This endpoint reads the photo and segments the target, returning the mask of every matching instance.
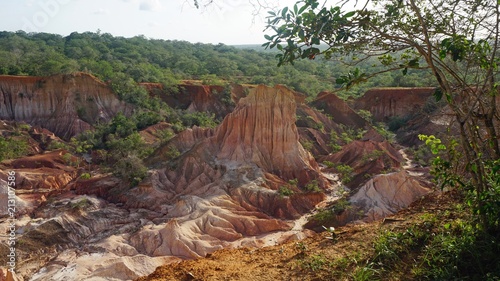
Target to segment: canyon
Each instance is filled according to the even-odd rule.
[[[248,85],[212,86],[183,82],[176,93],[170,93],[159,84],[149,83],[142,84],[152,96],[158,97],[172,107],[192,112],[207,112],[222,121],[214,128],[190,127],[158,146],[146,162],[148,167],[147,176],[135,186],[86,162],[84,155],[72,152],[65,148],[47,150],[51,142],[64,142],[102,122],[107,122],[120,112],[129,117],[135,106],[119,100],[107,84],[86,73],[43,77],[0,76],[0,134],[5,137],[15,137],[20,134],[29,139],[29,156],[0,161],[0,201],[6,196],[7,172],[15,171],[17,204],[18,264],[15,278],[22,280],[132,280],[152,273],[157,267],[182,260],[205,257],[225,248],[257,247],[272,246],[313,236],[325,223],[312,220],[303,228],[298,222],[317,213],[320,208],[334,209],[336,200],[344,196],[352,207],[335,214],[335,226],[379,220],[406,207],[432,190],[427,169],[415,165],[400,151],[405,148],[388,141],[369,120],[363,119],[355,110],[370,111],[377,122],[410,114],[417,116],[424,111],[433,89],[381,89],[371,92],[350,105],[331,93],[323,92],[312,103],[306,103],[304,96],[283,86]],[[167,121],[143,129],[139,134],[150,143],[158,142],[155,132],[171,126]],[[4,240],[7,232],[6,209],[0,210],[0,239]],[[339,164],[352,167],[350,182],[340,178]],[[0,248],[1,265],[8,250],[2,240]],[[167,156],[173,148],[180,153],[175,159]],[[416,130],[404,133],[407,139],[414,139]],[[29,124],[29,129],[20,129],[20,124]],[[81,177],[83,173],[91,174],[90,178]]]

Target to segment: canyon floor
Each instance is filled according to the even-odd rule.
[[[180,280],[204,280],[208,281],[235,280],[247,281],[256,280],[377,280],[371,273],[380,273],[377,265],[373,264],[375,252],[374,246],[380,238],[382,234],[388,231],[403,231],[415,225],[425,224],[430,219],[441,218],[441,225],[462,215],[453,209],[457,200],[455,194],[434,192],[413,203],[410,207],[382,220],[376,221],[371,223],[351,224],[335,229],[335,239],[326,231],[300,241],[262,248],[245,248],[220,250],[204,258],[186,261],[160,267],[151,275],[135,280],[139,281]],[[400,268],[391,272],[386,272],[385,280],[414,280],[410,275],[406,275],[411,268],[417,265],[417,260],[408,262],[406,268]]]

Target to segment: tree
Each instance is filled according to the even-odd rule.
[[[486,229],[500,229],[498,213],[488,213],[492,205],[500,205],[498,194],[499,177],[490,178],[500,170],[498,161],[500,154],[498,132],[499,116],[497,111],[499,48],[500,1],[494,0],[375,0],[357,1],[353,9],[346,9],[348,0],[344,0],[333,7],[327,7],[316,0],[298,1],[292,8],[285,7],[277,13],[269,12],[268,28],[274,34],[264,36],[267,40],[265,47],[276,48],[282,52],[277,55],[280,65],[293,62],[298,59],[313,59],[319,55],[329,58],[336,56],[350,56],[352,64],[374,57],[378,58],[379,69],[370,73],[356,68],[348,73],[339,76],[335,81],[342,86],[349,87],[385,72],[400,71],[404,75],[411,69],[431,71],[438,85],[435,96],[438,100],[444,97],[453,112],[460,137],[460,152],[466,162],[449,164],[463,168],[461,180],[443,182],[469,187],[474,195],[476,211],[480,214],[481,222]],[[487,199],[492,192],[496,195],[496,201],[491,202]]]

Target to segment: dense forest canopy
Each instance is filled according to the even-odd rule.
[[[178,41],[150,39],[143,36],[138,36],[131,38],[115,37],[107,33],[75,32],[65,37],[59,35],[43,33],[27,33],[19,31],[17,32],[0,32],[0,74],[46,76],[55,74],[82,71],[91,73],[104,81],[122,81],[130,78],[137,82],[154,82],[172,85],[183,79],[201,79],[208,78],[230,82],[245,83],[284,84],[300,92],[313,96],[323,90],[336,90],[335,79],[351,67],[339,60],[326,60],[322,59],[298,61],[293,65],[277,67],[274,52],[266,52],[247,47],[241,48],[219,44],[215,45]],[[432,79],[411,72],[403,79],[403,73],[387,73],[364,85],[338,93],[345,98],[350,95],[361,95],[368,87],[387,86],[432,86]],[[364,66],[369,67],[373,62],[367,61]]]

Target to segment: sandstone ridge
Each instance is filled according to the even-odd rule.
[[[74,135],[89,129],[98,121],[107,122],[119,111],[127,114],[131,111],[131,107],[120,101],[107,85],[89,74],[82,73],[44,77],[6,76],[0,75],[0,119],[22,122],[48,129],[60,137],[67,140]]]

